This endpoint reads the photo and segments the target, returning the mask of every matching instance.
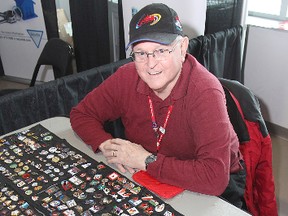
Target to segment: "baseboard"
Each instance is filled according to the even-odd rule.
[[[288,128],[285,128],[276,124],[269,122],[265,121],[267,122],[265,122],[268,129],[269,133],[280,137],[286,140],[288,140]]]
[[[23,84],[30,85],[31,80],[29,79],[22,78],[11,76],[4,75],[6,76],[1,76],[1,79],[4,80],[12,82],[20,83]],[[36,84],[40,84],[44,82],[36,81]]]

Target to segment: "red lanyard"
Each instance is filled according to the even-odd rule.
[[[173,109],[173,105],[170,105],[167,112],[165,120],[163,126],[158,127],[158,125],[155,117],[153,104],[151,99],[149,95],[148,98],[149,104],[151,117],[152,123],[152,128],[154,131],[157,137],[157,151],[159,150],[161,142],[166,131],[166,127],[168,123],[169,118]]]

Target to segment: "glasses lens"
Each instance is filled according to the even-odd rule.
[[[144,52],[136,52],[135,54],[134,52],[134,57],[137,62],[142,62],[146,61],[147,57],[146,53]]]
[[[159,61],[164,60],[166,59],[169,52],[169,50],[167,49],[159,49],[154,51],[154,56],[156,60],[161,60]]]

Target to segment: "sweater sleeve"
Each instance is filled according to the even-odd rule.
[[[218,195],[222,194],[228,184],[230,171],[230,152],[232,143],[237,144],[237,139],[232,128],[231,127],[226,109],[224,97],[222,92],[216,89],[202,92],[200,97],[191,104],[189,119],[187,119],[188,123],[191,127],[191,132],[194,138],[194,143],[190,144],[195,146],[195,156],[187,159],[182,159],[174,157],[165,156],[164,154],[158,153],[157,161],[149,166],[147,171],[153,176],[162,182],[178,186],[191,191],[212,195]],[[175,145],[181,145],[176,143],[175,143]]]
[[[91,146],[94,151],[96,151],[100,144],[105,141],[112,138],[112,135],[108,133],[104,130],[104,125],[106,121],[111,121],[119,118],[120,114],[120,110],[116,108],[117,106],[117,98],[119,98],[117,92],[117,81],[118,77],[117,72],[112,75],[96,88],[86,95],[84,99],[75,107],[73,107],[70,113],[70,120],[72,128],[83,141],[87,144]]]

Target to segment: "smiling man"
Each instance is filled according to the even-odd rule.
[[[189,190],[206,194],[221,196],[237,206],[242,207],[244,201],[243,196],[245,185],[245,171],[239,147],[239,142],[228,117],[223,89],[217,78],[203,67],[194,57],[186,53],[189,41],[183,34],[181,23],[178,16],[174,10],[163,4],[150,4],[134,15],[130,23],[130,40],[127,48],[132,47],[131,57],[134,61],[121,67],[117,71],[85,97],[71,112],[70,118],[72,127],[85,143],[92,146],[94,151],[100,150],[106,158],[108,163],[114,163],[121,172],[144,170],[159,181],[180,187]],[[118,119],[122,120],[125,130],[126,139],[114,138],[103,129],[104,122]]]

